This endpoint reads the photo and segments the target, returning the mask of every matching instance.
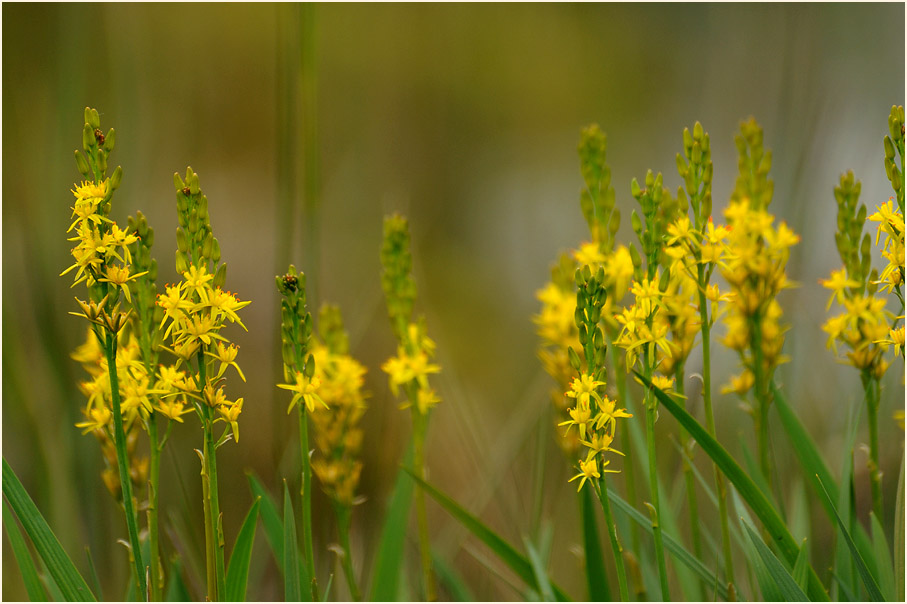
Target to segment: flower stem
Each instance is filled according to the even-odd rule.
[[[616,525],[613,518],[611,510],[610,501],[607,493],[606,474],[602,473],[600,482],[593,480],[591,481],[595,489],[601,504],[608,530],[610,540],[615,561],[621,601],[625,602],[629,600],[626,572],[623,557],[623,549],[618,538]]]
[[[353,601],[361,601],[361,595],[355,577],[351,559],[351,550],[349,540],[349,535],[351,520],[351,506],[335,502],[335,509],[338,522],[338,528],[340,543],[344,553],[342,563],[343,568],[347,581],[351,597]]]
[[[225,596],[224,539],[219,504],[217,467],[216,462],[216,447],[213,434],[214,410],[203,404],[204,416],[204,447],[203,494],[205,498],[206,518],[206,541],[208,584],[208,598],[212,601],[221,601]],[[199,384],[206,385],[206,363],[202,349],[198,354]]]
[[[116,361],[117,340],[115,334],[107,332],[105,350],[107,360],[112,399],[114,430],[114,440],[124,508],[131,550],[137,582],[141,599],[146,600],[148,596],[145,569],[142,560],[140,542],[138,536],[136,515],[134,509],[132,485],[129,473],[126,445],[126,440],[122,415]]]
[[[663,601],[669,601],[669,591],[664,549],[660,523],[660,512],[654,426],[657,412],[657,400],[654,396],[654,392],[650,386],[646,391],[644,402],[644,406],[646,410],[646,435],[649,466],[649,473],[653,515],[652,524],[655,547],[655,552],[658,569]],[[651,379],[654,353],[651,349],[652,344],[646,344],[645,377]]]
[[[703,361],[702,366],[703,388],[703,399],[707,431],[712,438],[717,440],[711,395],[710,336],[711,325],[705,293],[703,288],[708,284],[703,267],[699,265],[698,270],[699,284],[699,304],[701,327]],[[734,575],[729,526],[727,502],[727,490],[724,482],[724,478],[716,463],[713,462],[715,481],[718,500],[722,539],[722,545],[725,568],[725,579],[729,585],[729,593],[734,582]]]
[[[630,414],[634,414],[633,406],[627,394],[626,381],[626,370],[622,367],[620,354],[616,346],[609,343],[614,368],[618,399],[624,406]],[[631,505],[636,506],[637,492],[635,462],[631,444],[633,440],[628,438],[622,445],[627,449],[628,463],[624,464],[624,472],[626,479],[627,499]],[[639,529],[636,523],[631,523],[631,543],[634,552],[640,552]]]
[[[150,454],[149,499],[147,514],[149,537],[151,585],[151,601],[161,601],[161,591],[162,587],[159,552],[158,547],[158,494],[160,471],[160,458],[161,450],[158,444],[158,436],[156,414],[152,412],[147,421],[150,443],[151,441]]]
[[[304,403],[298,405],[300,449],[302,472],[302,512],[303,538],[307,570],[311,581],[310,589],[313,601],[320,601],[317,591],[317,581],[315,575],[312,530],[311,507],[311,469],[309,453],[309,444],[307,418]]]
[[[754,387],[753,387],[757,405],[757,409],[755,410],[757,445],[759,456],[760,468],[771,493],[772,487],[771,464],[769,448],[768,414],[770,401],[767,392],[768,377],[764,373],[762,346],[762,315],[757,311],[751,319],[752,337]]]
[[[686,454],[682,458],[682,469],[684,476],[690,522],[690,528],[694,554],[696,558],[702,559],[701,544],[700,521],[692,463],[692,456],[693,450],[690,444],[691,439],[686,431],[681,426],[679,437],[681,446]],[[675,370],[676,391],[682,398],[685,394],[684,381],[684,367],[681,363]],[[681,399],[686,403],[686,398]],[[704,589],[704,583],[700,582]]]
[[[878,417],[879,395],[879,382],[865,371],[861,375],[864,386],[867,406],[870,437],[870,456],[869,465],[873,511],[880,522],[883,522],[883,506],[881,482],[881,475],[879,463]]]
[[[421,564],[423,576],[426,601],[436,601],[437,597],[432,570],[432,566],[424,492],[420,486],[415,493],[416,502],[417,522]],[[412,407],[414,458],[414,469],[418,478],[425,481],[424,462],[424,446],[426,427],[426,417],[419,411],[415,397],[411,397]]]

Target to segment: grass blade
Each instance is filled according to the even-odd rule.
[[[867,590],[872,601],[884,601],[878,585],[870,572],[858,550],[847,528],[835,509],[833,509],[839,527],[843,535],[852,557],[857,567],[858,572]],[[822,484],[825,497],[831,502],[829,494]]]
[[[228,601],[245,602],[249,569],[256,530],[261,497],[256,497],[240,529],[230,556],[226,579],[226,597]]]
[[[902,461],[897,491],[895,510],[894,539],[894,574],[896,582],[896,597],[899,602],[905,600],[905,501],[905,469],[903,459]]]
[[[169,580],[165,597],[166,601],[171,602],[183,602],[190,601],[190,596],[189,591],[183,579],[182,572],[182,565],[181,560],[178,556],[174,556],[171,560],[168,574]]]
[[[808,601],[807,596],[799,586],[790,573],[778,559],[764,543],[750,524],[744,522],[744,526],[757,553],[776,588],[776,594],[769,598],[767,593],[765,599],[793,602]],[[806,559],[801,557],[802,553],[797,555],[799,560]]]
[[[2,462],[2,491],[8,502],[47,568],[49,573],[67,601],[95,601],[94,595],[64,550],[30,497],[4,458]]]
[[[294,512],[287,485],[284,480],[284,487],[283,546],[285,602],[299,602],[302,598],[301,577],[295,525]],[[310,596],[306,601],[311,601]]]
[[[643,384],[652,388],[662,407],[669,411],[696,441],[703,450],[717,465],[760,520],[789,564],[794,563],[799,552],[799,548],[784,523],[770,502],[756,484],[717,441],[709,435],[701,425],[679,405],[642,375],[634,371]],[[813,600],[827,600],[828,596],[814,570],[810,566],[808,595]]]
[[[4,500],[2,508],[2,514],[3,524],[18,567],[20,571],[30,601],[47,601],[47,596],[42,585],[31,554],[15,520]]]
[[[513,547],[474,516],[465,510],[453,500],[417,477],[411,471],[405,470],[419,486],[476,537],[492,550],[498,557],[502,561],[528,585],[540,592],[542,588],[538,583],[532,564]],[[565,601],[569,600],[562,590],[552,582],[550,586],[555,597],[560,601]]]
[[[323,593],[321,601],[324,602],[329,602],[329,596],[333,583],[334,574],[332,572],[329,576],[328,580]]]
[[[800,551],[791,574],[794,580],[802,591],[808,587],[808,569],[809,565],[808,560],[808,549],[806,546],[806,538],[801,543]]]
[[[252,493],[260,502],[259,512],[265,532],[266,539],[269,545],[281,575],[283,575],[284,563],[283,553],[284,547],[283,524],[273,499],[258,479],[251,474],[247,475]]]
[[[407,473],[401,468],[398,473],[394,489],[386,515],[377,553],[373,568],[371,601],[396,601],[398,596],[398,587],[410,507],[413,494],[414,484]],[[405,454],[404,462],[407,467],[412,464],[413,451],[411,442]]]
[[[432,553],[433,564],[441,584],[445,587],[453,601],[466,602],[472,602],[477,600],[462,577],[452,565],[451,565],[434,550]]]
[[[895,601],[895,584],[894,575],[891,557],[889,553],[887,541],[879,519],[875,516],[874,512],[870,512],[872,537],[874,549],[874,557],[876,565],[876,574],[881,592],[885,601]]]
[[[719,595],[726,600],[728,596],[726,584],[717,580],[716,575],[704,564],[683,547],[680,542],[667,532],[663,531],[662,535],[664,539],[665,548],[673,555],[676,560],[686,566],[697,575],[708,585],[712,586],[717,585]],[[613,490],[609,488],[608,495],[611,502],[647,532],[651,535],[653,531],[651,524],[651,519],[634,508]]]
[[[587,489],[583,489],[580,494],[580,499],[585,560],[586,579],[588,591],[588,597],[590,601],[611,601],[611,596],[595,514],[595,507],[591,491]]]
[[[529,560],[535,577],[536,583],[539,587],[542,599],[547,602],[554,602],[555,598],[551,586],[547,571],[546,565],[541,556],[532,543],[528,538],[524,538],[524,544],[527,550]]]

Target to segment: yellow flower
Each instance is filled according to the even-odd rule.
[[[309,412],[313,412],[315,408],[315,401],[327,408],[329,407],[322,399],[316,391],[321,384],[321,380],[317,376],[310,379],[300,372],[296,372],[295,384],[277,384],[278,388],[292,391],[296,393],[293,397],[287,411],[288,415],[301,399]]]
[[[127,300],[131,303],[131,299],[129,291],[128,282],[147,274],[147,270],[136,274],[130,274],[128,266],[117,267],[113,265],[109,265],[106,272],[106,276],[98,279],[99,282],[108,282],[122,290]]]
[[[183,422],[182,415],[191,411],[191,409],[184,409],[184,403],[176,398],[174,397],[167,401],[163,400],[159,400],[155,406],[156,411],[157,411],[169,419],[182,423]]]
[[[231,403],[227,401],[217,407],[217,411],[222,416],[214,421],[223,421],[230,424],[234,439],[238,443],[239,437],[238,418],[242,411],[243,402],[243,398],[238,398],[235,402]]]
[[[243,381],[247,381],[235,360],[238,352],[238,346],[231,344],[225,345],[219,341],[215,341],[215,353],[206,351],[205,354],[214,358],[220,362],[220,367],[213,379],[217,379],[221,377],[229,366],[233,366],[236,370]]]
[[[578,492],[581,490],[587,480],[594,478],[600,478],[601,476],[596,459],[595,458],[585,461],[580,460],[579,465],[580,473],[569,479],[568,483],[580,478],[582,479],[578,488]],[[607,465],[608,461],[604,464]]]
[[[200,300],[204,303],[208,303],[208,291],[211,287],[207,285],[215,277],[209,273],[203,264],[200,268],[193,265],[183,274],[185,282],[185,289],[192,290],[199,295]]]
[[[578,405],[583,404],[589,406],[589,396],[595,394],[595,389],[606,384],[605,382],[593,380],[588,374],[584,373],[578,378],[574,378],[571,384],[571,389],[565,393],[566,396],[577,400]]]
[[[104,430],[112,422],[112,412],[105,406],[94,406],[85,410],[88,420],[75,424],[76,428],[81,428],[83,435],[96,430]]]
[[[574,251],[573,256],[580,265],[596,265],[604,263],[606,259],[597,242],[586,242],[581,244],[579,249]]]
[[[211,293],[207,303],[208,306],[216,311],[214,314],[223,313],[233,323],[238,323],[244,330],[248,331],[236,312],[237,311],[249,305],[251,301],[239,301],[233,293],[225,292],[220,288],[215,288]]]
[[[389,377],[391,388],[396,396],[399,386],[407,384],[414,380],[418,380],[419,385],[422,389],[427,387],[427,374],[440,373],[440,366],[429,363],[427,353],[420,351],[414,356],[409,356],[403,348],[398,347],[398,357],[393,357],[384,363],[381,368]]]
[[[847,277],[846,268],[842,268],[837,271],[832,271],[830,280],[820,280],[820,283],[826,288],[832,290],[832,294],[827,303],[826,310],[830,309],[832,302],[837,298],[838,304],[844,304],[846,298],[845,293],[846,288],[855,288],[860,286],[860,283]]]

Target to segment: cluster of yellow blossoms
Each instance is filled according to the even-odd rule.
[[[326,306],[321,309],[319,321],[323,342],[316,342],[312,349],[316,369],[314,378],[319,381],[318,393],[325,405],[314,408],[309,414],[315,429],[316,453],[312,460],[312,468],[328,496],[344,506],[352,505],[362,469],[362,462],[358,459],[364,434],[358,424],[366,409],[365,396],[362,390],[366,368],[350,355],[347,337],[343,329],[339,311],[336,307]]]
[[[429,386],[428,375],[440,372],[440,366],[429,362],[434,355],[435,343],[426,335],[424,324],[409,323],[403,343],[397,346],[397,355],[388,359],[381,367],[384,372],[388,374],[390,387],[395,396],[399,394],[399,388],[403,387],[408,399],[400,405],[401,409],[409,408],[414,401],[419,414],[425,415],[440,399],[434,389]]]

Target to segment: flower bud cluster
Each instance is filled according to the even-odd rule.
[[[277,288],[283,297],[281,301],[281,333],[284,379],[294,383],[278,384],[279,388],[295,392],[286,413],[291,413],[294,406],[301,401],[310,414],[314,411],[316,402],[325,407],[326,403],[319,395],[321,379],[316,373],[316,361],[310,350],[313,325],[312,315],[306,310],[306,285],[305,274],[297,271],[294,265],[290,265],[288,272],[284,275],[276,277]]]

